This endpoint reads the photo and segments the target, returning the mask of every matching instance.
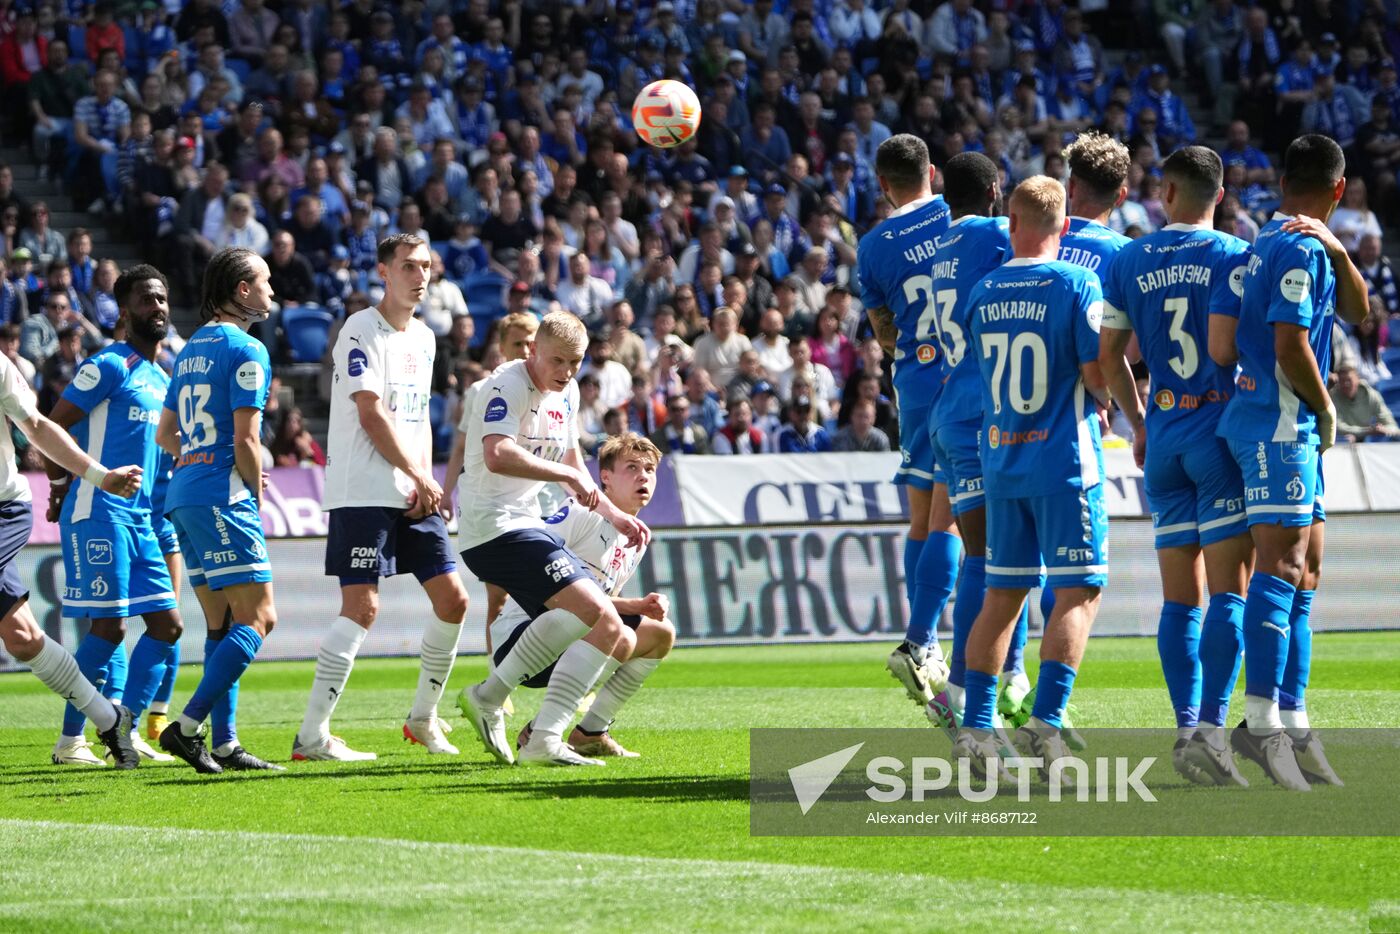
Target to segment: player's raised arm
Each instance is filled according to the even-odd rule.
[[[642,547],[648,544],[651,536],[649,528],[636,516],[618,508],[603,492],[597,490],[594,503],[590,504],[579,502],[589,508],[594,510],[619,532],[627,537],[629,547]],[[583,464],[581,453],[576,443],[565,455],[564,463],[570,465],[585,477],[591,478]]]
[[[1360,324],[1366,317],[1369,311],[1368,287],[1362,274],[1341,242],[1327,226],[1325,221],[1303,215],[1297,215],[1286,222],[1282,227],[1286,232],[1307,234],[1320,242],[1332,266],[1336,281],[1336,311],[1345,320],[1354,325]],[[1340,201],[1346,182],[1344,177],[1338,183],[1334,198]]]

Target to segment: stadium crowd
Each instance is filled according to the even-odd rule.
[[[446,459],[461,393],[501,360],[495,334],[504,315],[564,308],[578,314],[592,335],[578,416],[591,447],[627,428],[651,437],[664,452],[885,451],[899,443],[889,361],[869,332],[855,270],[857,239],[889,214],[874,174],[875,149],[894,132],[920,135],[939,163],[963,150],[983,151],[1000,167],[1004,192],[1031,173],[1065,178],[1064,144],[1091,126],[1126,143],[1133,157],[1128,194],[1110,224],[1132,238],[1162,226],[1160,164],[1179,145],[1215,142],[1228,169],[1216,226],[1250,240],[1278,203],[1276,156],[1298,131],[1326,132],[1346,148],[1352,178],[1331,226],[1355,253],[1372,288],[1373,316],[1336,344],[1338,407],[1371,418],[1346,436],[1389,440],[1399,433],[1385,403],[1400,386],[1385,363],[1400,299],[1381,228],[1400,219],[1399,11],[1380,0],[1305,3],[1165,0],[1069,5],[1060,0],[594,0],[557,6],[518,0],[352,0],[169,0],[0,2],[0,72],[11,137],[29,144],[42,177],[61,181],[76,207],[131,238],[168,273],[176,303],[193,305],[204,262],[221,246],[248,246],[268,257],[279,309],[259,333],[279,363],[320,363],[343,317],[378,300],[375,243],[392,232],[421,233],[434,247],[434,276],[420,315],[439,337],[433,416],[440,455]],[[85,355],[114,334],[116,263],[94,256],[90,230],[51,228],[48,205],[19,197],[10,168],[0,166],[0,346],[51,404]],[[630,128],[630,103],[641,86],[667,76],[698,89],[705,112],[697,137],[669,152],[645,147]],[[296,402],[275,391],[276,416],[266,419],[269,463],[325,462]],[[1117,15],[1158,40],[1151,48],[1106,58],[1102,40]]]

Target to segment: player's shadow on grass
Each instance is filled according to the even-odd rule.
[[[511,782],[480,788],[485,793],[539,799],[594,798],[603,799],[626,798],[687,802],[748,800],[749,783],[747,778],[704,775],[624,776],[600,776],[593,780],[594,770],[589,769],[588,780],[567,779],[561,780],[540,779]],[[436,793],[466,793],[459,787],[439,787],[426,790]]]

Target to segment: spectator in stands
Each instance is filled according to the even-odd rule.
[[[898,418],[891,401],[893,393],[886,393],[881,374],[873,370],[863,369],[858,371],[842,392],[841,401],[836,421],[838,427],[843,427],[849,423],[855,406],[863,402],[868,402],[875,407],[875,419],[873,424],[892,440],[898,436]]]
[[[89,304],[91,310],[87,317],[98,326],[104,336],[109,338],[113,335],[120,312],[114,294],[115,284],[120,274],[120,269],[115,260],[105,259],[98,263],[93,283]],[[52,289],[52,276],[49,283]],[[71,277],[71,268],[67,273]]]
[[[293,307],[314,303],[316,298],[315,273],[310,261],[299,252],[293,236],[285,231],[279,231],[272,238],[272,253],[268,260],[270,271],[270,284],[279,303],[284,307]]]
[[[1316,75],[1315,86],[1310,100],[1303,109],[1300,128],[1304,133],[1319,133],[1333,138],[1344,149],[1349,149],[1356,140],[1358,129],[1369,120],[1370,108],[1362,94],[1350,85],[1338,84],[1331,72],[1324,70]]]
[[[80,294],[89,294],[92,290],[93,277],[96,270],[96,263],[92,258],[92,240],[90,232],[86,228],[78,227],[69,231],[66,242],[68,255],[68,261],[74,286]]]
[[[712,445],[713,453],[719,455],[769,453],[772,449],[768,438],[762,430],[753,424],[753,408],[749,397],[737,397],[730,400],[728,408],[729,416],[726,425],[715,435]]]
[[[206,168],[201,185],[189,191],[181,200],[179,210],[174,219],[174,232],[179,248],[175,256],[173,279],[185,294],[194,295],[206,263],[216,250],[215,242],[220,235],[228,218],[227,197],[228,171],[220,164],[212,161]]]
[[[1215,214],[1215,229],[1238,237],[1252,244],[1259,233],[1259,225],[1243,210],[1237,194],[1227,192],[1217,207]]]
[[[1241,165],[1246,169],[1246,182],[1268,185],[1274,183],[1275,171],[1268,157],[1249,142],[1251,138],[1249,125],[1242,120],[1233,120],[1227,129],[1227,144],[1220,154],[1226,169],[1236,164]]]
[[[272,44],[280,22],[276,14],[265,8],[264,0],[240,0],[239,7],[228,20],[232,56],[247,62],[252,67],[260,66],[267,51]]]
[[[266,256],[270,249],[270,238],[266,228],[253,215],[253,201],[247,194],[240,192],[228,198],[223,224],[213,241],[214,252],[230,246],[250,249],[262,256]]]
[[[667,419],[667,411],[663,396],[659,395],[649,374],[643,372],[633,374],[631,380],[632,391],[630,397],[621,407],[629,430],[634,431],[644,436],[650,436],[659,429]]]
[[[41,411],[50,411],[75,376],[83,358],[83,330],[75,325],[70,325],[59,332],[56,351],[45,360],[40,368],[41,384],[38,401]]]
[[[759,320],[759,335],[752,340],[753,349],[757,352],[760,362],[770,379],[780,379],[783,374],[790,370],[793,364],[789,349],[790,341],[783,333],[784,320],[780,311],[771,307],[763,312]]]
[[[131,115],[128,105],[116,96],[117,77],[112,71],[98,71],[93,82],[94,95],[80,99],[76,104],[74,112],[74,135],[77,148],[69,164],[70,172],[80,171],[83,164],[96,164],[105,190],[89,207],[90,211],[99,211],[114,204],[120,192],[117,168],[117,155],[120,144],[124,142],[130,130]]]
[[[523,214],[520,194],[514,189],[501,193],[499,211],[486,219],[481,228],[480,235],[493,259],[507,265],[519,251],[523,249],[540,234],[534,222]]]
[[[713,437],[723,423],[724,413],[709,372],[699,365],[691,365],[685,378],[685,394],[691,404],[691,421],[700,425],[709,437]]]
[[[9,124],[21,138],[27,134],[28,126],[25,117],[25,104],[29,83],[43,68],[47,57],[48,39],[37,31],[37,24],[33,8],[26,4],[8,11],[15,18],[9,22],[6,36],[0,43],[0,78],[5,86],[6,114]]]
[[[725,305],[716,310],[711,319],[711,331],[695,341],[695,363],[709,372],[717,385],[727,386],[735,376],[741,355],[753,349],[749,338],[738,331],[737,315],[734,310]]]
[[[590,340],[588,351],[588,360],[584,371],[598,379],[600,388],[600,400],[605,408],[612,409],[625,405],[632,393],[632,374],[621,364],[612,358],[612,345],[606,333],[596,332]]]
[[[326,463],[325,452],[305,426],[301,408],[293,407],[284,414],[279,423],[269,448],[273,458],[274,465],[279,467],[316,466],[324,467]]]
[[[28,85],[29,111],[34,122],[33,139],[34,154],[40,164],[39,177],[41,181],[61,173],[63,160],[74,145],[73,119],[77,102],[91,93],[86,69],[82,64],[70,61],[68,43],[56,37],[48,43],[47,64],[30,77]],[[58,147],[52,142],[59,139]]]
[[[889,437],[875,425],[876,408],[874,403],[864,400],[853,405],[849,424],[838,430],[831,442],[831,450],[839,452],[888,452],[891,448]]]
[[[579,409],[576,417],[578,424],[581,445],[588,454],[594,453],[604,438],[603,417],[610,410],[600,400],[600,386],[598,377],[585,371],[578,379],[580,398]]]
[[[46,268],[50,262],[60,261],[66,264],[68,259],[67,247],[64,235],[50,226],[50,213],[46,201],[37,201],[32,204],[29,224],[20,234],[20,246],[29,250],[38,268]]]
[[[1330,396],[1337,410],[1337,431],[1339,439],[1354,443],[1373,440],[1391,441],[1400,439],[1400,427],[1379,392],[1360,378],[1355,366],[1344,363],[1337,371],[1337,381],[1330,391]]]
[[[1348,176],[1346,190],[1340,203],[1326,223],[1348,252],[1356,253],[1364,235],[1381,236],[1380,224],[1375,214],[1368,206],[1366,184],[1360,176]]]
[[[767,376],[759,360],[758,354],[752,349],[741,354],[734,376],[725,387],[725,394],[727,398],[743,397],[747,398],[758,383],[767,381]]]
[[[8,322],[0,326],[0,351],[20,373],[27,385],[32,387],[35,382],[36,370],[34,364],[19,353],[21,331],[20,326],[12,322]]]
[[[438,340],[436,354],[434,359],[433,392],[440,395],[445,395],[451,392],[462,392],[466,387],[459,382],[458,375],[466,364],[477,362],[478,355],[471,345],[475,334],[475,321],[469,314],[462,314],[453,318],[448,333]]]
[[[464,297],[458,285],[445,277],[445,268],[441,255],[435,250],[431,250],[431,277],[419,308],[419,315],[437,337],[444,338],[453,330],[454,320],[460,317],[468,317],[468,308]]]
[[[821,246],[813,246],[805,251],[797,272],[786,279],[794,288],[797,307],[800,313],[814,320],[816,315],[824,305],[829,285],[823,281],[829,267],[827,250]]]
[[[856,370],[856,351],[850,340],[842,331],[844,324],[840,312],[829,306],[825,306],[817,315],[813,334],[806,339],[810,347],[810,356],[814,362],[826,365],[833,375],[838,391]]]
[[[290,222],[285,226],[285,230],[292,235],[299,253],[307,258],[316,272],[321,273],[327,269],[332,248],[336,245],[336,239],[331,227],[323,218],[323,204],[319,196],[309,193],[303,195],[295,205]]]
[[[1371,293],[1368,297],[1368,315],[1352,328],[1346,342],[1353,351],[1353,361],[1362,379],[1375,386],[1392,380],[1392,374],[1384,359],[1382,348],[1385,336],[1388,332],[1388,319],[1381,296]]]
[[[1397,289],[1396,275],[1388,258],[1382,254],[1380,235],[1373,233],[1363,233],[1360,238],[1356,254],[1357,264],[1368,286],[1369,295],[1380,300],[1382,310],[1387,318],[1400,314],[1400,293]]]
[[[612,357],[633,373],[649,369],[651,360],[644,340],[633,328],[635,321],[631,306],[626,300],[617,300],[610,305],[607,314],[607,324],[612,352]]]
[[[669,396],[666,405],[666,422],[650,435],[650,439],[664,453],[705,454],[711,453],[711,443],[703,428],[690,420],[690,402],[684,394]]]
[[[825,429],[813,421],[813,403],[810,398],[804,396],[794,399],[788,406],[787,423],[777,433],[777,450],[781,453],[813,453],[828,452],[832,450],[831,440]]]
[[[789,404],[798,394],[794,387],[799,381],[809,388],[810,400],[815,409],[815,417],[824,423],[831,415],[831,408],[837,400],[837,392],[834,377],[829,368],[812,360],[810,344],[804,340],[791,342],[790,351],[793,364],[791,369],[778,377],[777,385],[779,397]]]
[[[558,284],[556,297],[562,307],[579,317],[590,330],[604,324],[606,310],[614,300],[613,290],[605,280],[592,275],[589,257],[584,252],[575,252],[568,261],[569,277]]]

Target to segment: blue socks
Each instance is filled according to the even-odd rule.
[[[1245,606],[1243,633],[1246,662],[1246,694],[1276,702],[1287,662],[1290,624],[1297,589],[1285,580],[1260,572],[1255,572],[1250,580]]]
[[[1003,673],[1012,674],[1024,673],[1025,669],[1024,657],[1026,644],[1028,639],[1029,605],[1028,601],[1022,604],[1022,609],[1014,630],[1002,668]]]
[[[958,570],[962,552],[961,539],[956,535],[944,532],[933,532],[923,544],[917,565],[910,624],[906,637],[907,641],[919,645],[929,645],[934,639],[937,626],[958,578]]]
[[[1063,714],[1068,702],[1076,675],[1076,670],[1058,661],[1045,660],[1041,662],[1037,679],[1035,699],[1032,716],[1057,729],[1061,728]]]
[[[80,671],[87,680],[99,686],[103,695],[107,696],[106,685],[112,680],[109,674],[105,682],[101,674],[116,654],[125,654],[119,652],[120,646],[89,632],[83,639],[74,653]],[[63,720],[62,731],[63,736],[78,736],[83,734],[86,719],[83,713],[71,704],[66,704]]]
[[[993,716],[996,702],[997,676],[966,668],[964,677],[965,683],[965,703],[962,726],[976,729],[989,730],[993,729]]]
[[[171,644],[160,641],[147,634],[143,634],[132,651],[129,663],[130,672],[127,688],[124,693],[125,704],[132,712],[134,721],[147,708],[153,699],[168,666],[167,661],[175,647]]]
[[[949,658],[949,683],[961,687],[965,685],[966,659],[965,655],[967,639],[978,615],[981,610],[985,595],[985,557],[969,554],[964,559],[956,591],[957,595],[952,612],[953,631],[951,651]]]
[[[118,643],[105,669],[101,692],[104,696],[115,704],[122,704],[128,677],[129,668],[127,654],[122,644]]]
[[[1042,616],[1042,626],[1047,625],[1052,615],[1056,600],[1054,589],[1047,585],[1041,589],[1038,605]]]
[[[210,714],[217,702],[228,694],[251,662],[264,641],[250,625],[234,623],[222,639],[206,641],[206,652],[213,648],[206,657],[204,675],[181,715],[197,723],[203,722]],[[230,708],[229,719],[231,727],[232,713]]]
[[[171,650],[162,679],[153,698],[151,703],[163,703],[168,704],[173,696],[173,692],[180,662],[180,644],[178,640],[171,646]]]
[[[1305,694],[1310,672],[1312,631],[1310,625],[1310,615],[1315,591],[1297,590],[1290,616],[1291,631],[1286,662],[1279,694],[1280,710],[1305,710]]]
[[[1201,608],[1169,601],[1164,603],[1160,617],[1157,640],[1160,659],[1178,728],[1195,727],[1199,720],[1202,692],[1202,675],[1199,654],[1203,614]]]
[[[910,612],[910,616],[907,625],[907,632],[912,632],[916,625],[915,621],[919,619],[919,610],[917,586],[918,576],[918,565],[926,544],[926,540],[907,537],[903,558],[904,582]]]
[[[1202,696],[1199,721],[1223,727],[1227,717],[1230,700],[1240,668],[1243,643],[1243,621],[1245,601],[1242,596],[1232,593],[1219,593],[1211,596],[1205,615],[1199,649],[1202,677]]]

